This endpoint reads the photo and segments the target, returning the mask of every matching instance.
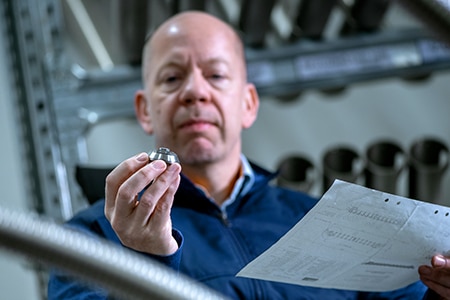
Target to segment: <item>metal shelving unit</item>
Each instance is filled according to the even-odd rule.
[[[84,69],[70,58],[67,46],[67,30],[61,1],[55,0],[36,1],[28,0],[6,0],[1,3],[2,12],[8,25],[7,40],[12,63],[11,67],[15,80],[16,101],[23,133],[24,149],[28,162],[27,175],[32,204],[37,212],[48,215],[58,220],[64,220],[87,204],[73,177],[76,164],[87,162],[87,154],[83,139],[93,124],[112,118],[131,118],[135,115],[131,103],[134,91],[140,87],[140,66],[120,64],[107,71],[99,67]],[[393,77],[415,77],[450,68],[450,51],[448,46],[423,30],[409,29],[352,35],[329,41],[304,39],[277,47],[255,48],[247,47],[249,79],[254,82],[262,95],[284,96],[298,93],[305,89],[326,89],[348,86],[356,82]]]
[[[134,113],[130,103],[135,90],[140,87],[140,67],[124,64],[116,65],[110,70],[106,71],[99,67],[84,69],[70,59],[67,49],[67,37],[62,2],[57,0],[34,1],[30,0],[6,0],[1,3],[2,12],[8,25],[7,40],[12,63],[11,70],[15,79],[16,102],[22,127],[25,154],[28,159],[27,175],[32,204],[36,211],[59,220],[65,220],[86,203],[75,181],[73,171],[76,164],[87,162],[84,138],[91,126],[106,119],[120,117],[133,117]],[[356,82],[391,77],[411,77],[448,69],[450,65],[450,48],[426,32],[415,30],[380,31],[376,33],[353,35],[330,41],[314,41],[306,39],[277,47],[247,48],[249,79],[254,82],[262,95],[282,96],[295,94],[305,89],[326,89],[351,85]]]
[[[3,1],[1,5],[4,19],[8,27],[7,33],[8,49],[10,54],[11,62],[11,73],[15,79],[14,91],[15,91],[18,115],[18,124],[22,125],[22,133],[23,147],[28,165],[26,172],[28,181],[28,194],[34,196],[29,198],[32,206],[38,213],[49,213],[53,215],[61,215],[60,209],[55,209],[54,204],[59,203],[68,188],[65,179],[58,135],[55,124],[55,118],[53,106],[53,96],[49,71],[45,66],[62,51],[58,39],[61,28],[58,22],[58,6],[56,1]]]

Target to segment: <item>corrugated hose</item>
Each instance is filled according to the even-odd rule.
[[[94,238],[73,230],[34,214],[7,210],[0,207],[0,246],[14,254],[29,258],[40,263],[65,271],[90,284],[94,284],[104,288],[116,297],[127,299],[226,299],[215,291],[157,262],[145,258],[138,254],[107,241]]]

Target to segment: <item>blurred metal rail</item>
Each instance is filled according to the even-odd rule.
[[[215,291],[158,263],[104,240],[99,240],[38,217],[37,215],[16,212],[0,208],[0,247],[48,266],[54,267],[76,276],[90,285],[95,284],[109,291],[114,295],[126,299],[225,299]]]

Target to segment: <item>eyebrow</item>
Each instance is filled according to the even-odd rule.
[[[160,68],[164,68],[168,66],[174,66],[178,67],[182,66],[186,64],[186,59],[181,55],[175,54],[174,56],[170,58],[167,62],[160,66],[162,67]],[[209,66],[210,65],[223,64],[227,66],[230,66],[230,62],[227,60],[223,58],[219,57],[212,57],[206,59],[199,62],[201,66],[205,65]]]

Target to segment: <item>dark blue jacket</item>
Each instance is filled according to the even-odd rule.
[[[234,276],[239,270],[273,244],[304,216],[318,201],[304,194],[273,186],[269,184],[274,175],[252,164],[255,175],[255,181],[249,193],[238,199],[226,208],[226,215],[186,178],[182,176],[180,187],[176,194],[172,214],[173,226],[182,232],[182,246],[174,255],[157,259],[234,299],[329,299],[336,300],[345,299],[349,300],[374,299],[423,299],[427,289],[420,281],[403,289],[387,293],[360,293],[352,291],[314,288],[239,277]],[[118,239],[104,215],[103,209],[104,201],[100,201],[90,208],[80,213],[70,221],[69,225],[89,232],[119,243]],[[75,282],[69,280],[62,276],[52,275],[49,284],[49,299],[104,299],[105,295],[100,291],[92,291]],[[434,295],[428,295],[427,299],[434,299]]]

